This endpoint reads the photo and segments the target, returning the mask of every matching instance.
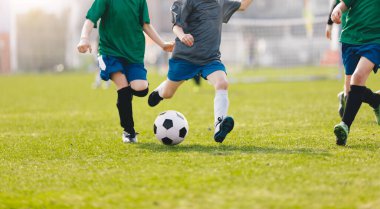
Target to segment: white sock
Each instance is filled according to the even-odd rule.
[[[155,90],[156,92],[157,90],[159,95],[162,99],[163,97],[163,93],[164,87],[166,83],[166,80],[162,82]]]
[[[216,92],[214,102],[214,109],[215,125],[218,121],[218,117],[225,118],[227,115],[229,105],[228,92],[227,90],[216,90]]]

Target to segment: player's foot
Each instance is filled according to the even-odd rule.
[[[154,91],[149,95],[148,102],[149,106],[153,107],[160,103],[161,99],[162,100],[164,99],[159,95],[158,91]]]
[[[347,125],[343,122],[342,122],[338,124],[334,127],[334,133],[336,136],[336,144],[341,146],[345,146],[347,141],[347,138],[349,133],[349,129]]]
[[[214,140],[217,142],[222,143],[227,135],[227,134],[231,132],[234,127],[234,121],[232,117],[228,116],[223,119],[224,118],[219,118],[217,124],[216,122],[215,129]]]
[[[343,118],[343,115],[345,110],[346,104],[346,96],[345,98],[344,93],[343,91],[338,94],[339,105],[338,112],[341,118]]]
[[[129,132],[124,131],[122,135],[122,141],[125,143],[136,143],[138,142],[137,137],[138,133],[132,134],[127,133]]]

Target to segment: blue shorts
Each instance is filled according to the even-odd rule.
[[[190,79],[198,75],[200,75],[205,79],[207,80],[207,76],[217,71],[222,71],[226,72],[225,66],[219,61],[212,61],[208,63],[205,65],[197,65],[182,59],[177,59],[171,58],[173,59],[169,59],[169,64],[168,79],[175,82],[186,80]]]
[[[100,76],[103,80],[108,81],[110,78],[112,73],[118,72],[122,72],[126,77],[128,82],[130,82],[136,80],[147,80],[147,71],[142,63],[133,64],[129,64],[125,59],[111,56],[107,55],[100,55],[98,58],[98,63],[100,70]]]
[[[375,43],[360,45],[355,45],[342,43],[342,57],[346,75],[352,75],[354,72],[361,57],[364,57],[371,61],[371,62],[375,64],[374,69],[373,69],[376,74],[377,71],[379,67],[380,69],[380,44]]]

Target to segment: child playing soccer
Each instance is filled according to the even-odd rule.
[[[339,115],[342,119],[346,105],[347,97],[348,93],[350,90],[350,83],[353,72],[349,71],[345,71],[345,75],[344,90],[338,93],[339,108],[338,109],[338,110]],[[330,11],[328,21],[326,27],[326,37],[331,40],[333,22],[331,18],[331,15],[334,9],[340,2],[340,0],[334,0],[333,3],[332,7]],[[345,27],[347,15],[348,11],[346,11],[342,13],[341,20],[341,24],[340,31]],[[378,91],[375,93],[379,94],[380,92]]]
[[[380,65],[380,0],[343,0],[333,10],[331,17],[335,23],[340,24],[341,20],[342,12],[347,11],[347,21],[341,35],[342,49],[342,56],[346,72],[353,72],[350,83],[350,90],[348,94],[346,108],[343,115],[342,122],[338,124],[334,127],[334,133],[336,136],[336,144],[345,146],[351,125],[363,102],[368,103],[374,110],[378,124],[380,125],[380,95],[374,93],[365,86],[366,81],[373,70],[376,73]]]
[[[91,47],[89,39],[92,28],[97,27],[98,20],[101,19],[99,29],[100,40],[99,45],[99,56],[98,58],[101,78],[106,81],[111,79],[116,86],[118,95],[117,104],[120,119],[120,123],[124,130],[122,137],[123,142],[128,143],[132,143],[137,142],[136,131],[135,133],[132,106],[132,96],[145,97],[148,93],[148,84],[146,76],[147,72],[144,67],[145,39],[144,32],[156,43],[166,51],[172,51],[175,43],[163,42],[161,38],[150,23],[150,20],[146,0],[135,0],[131,1],[119,0],[95,0],[88,12],[84,23],[78,48],[80,53],[91,52]]]
[[[244,0],[240,1],[232,0],[176,0],[171,7],[173,28],[173,32],[177,36],[176,41],[176,45],[172,57],[169,61],[169,68],[167,80],[160,84],[149,96],[148,103],[152,107],[157,105],[162,100],[171,98],[175,93],[179,86],[186,80],[190,79],[199,74],[210,82],[216,89],[214,104],[215,131],[214,138],[216,142],[223,142],[226,136],[234,127],[234,122],[233,118],[227,115],[229,103],[228,96],[228,84],[225,67],[220,59],[221,56],[219,48],[220,48],[222,23],[227,23],[231,16],[238,10],[243,11],[251,4],[252,0]]]

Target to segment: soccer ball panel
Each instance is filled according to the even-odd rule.
[[[166,137],[162,139],[161,138],[162,143],[166,145],[172,145],[173,144],[173,140],[169,139],[171,138]]]
[[[187,134],[187,130],[184,126],[181,130],[180,128],[179,135],[179,137],[184,138],[185,138],[185,137]]]
[[[173,121],[170,119],[165,119],[163,123],[163,127],[167,129],[168,130],[173,127]]]

